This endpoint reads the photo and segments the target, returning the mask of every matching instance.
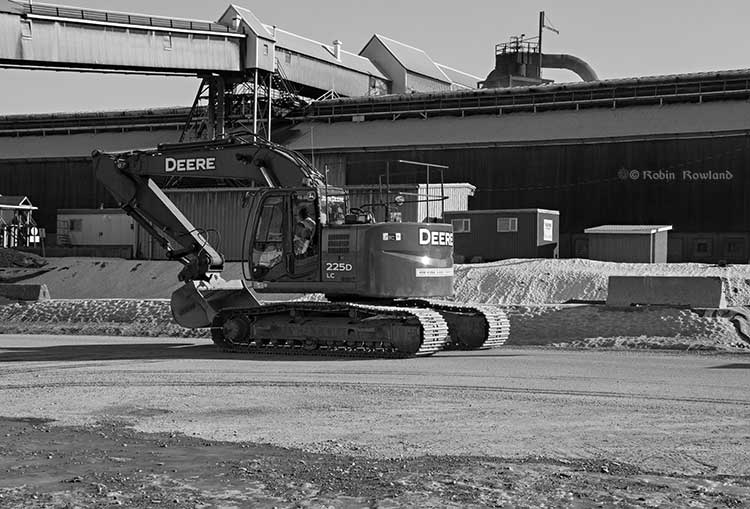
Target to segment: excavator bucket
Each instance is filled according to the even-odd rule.
[[[209,284],[201,284],[200,289],[194,281],[187,281],[184,285],[175,291],[171,297],[171,308],[174,319],[180,326],[188,328],[205,328],[211,326],[216,315],[224,309],[236,307],[247,308],[257,307],[261,305],[255,295],[240,282],[213,282]]]

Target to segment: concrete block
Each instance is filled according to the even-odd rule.
[[[34,301],[51,299],[47,286],[43,284],[39,285],[25,284],[0,284],[0,297],[15,301]]]
[[[727,306],[724,290],[723,278],[719,277],[685,276],[609,276],[607,306],[653,305],[684,306],[696,308],[722,308]]]

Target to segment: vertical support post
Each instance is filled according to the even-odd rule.
[[[253,135],[257,137],[258,129],[258,70],[254,68],[253,73],[253,84],[254,82],[253,91]]]
[[[216,136],[216,132],[215,128],[216,124],[216,84],[215,77],[211,76],[209,79],[209,95],[207,109],[208,123],[207,121],[208,137],[212,141]]]
[[[272,103],[272,95],[273,85],[272,83],[273,73],[269,71],[268,76],[268,82],[267,95],[268,93],[267,102],[268,111],[267,120],[267,140],[271,142],[271,135]]]
[[[227,94],[226,96],[226,86],[224,78],[221,76],[216,76],[216,106],[217,110],[216,119],[216,134],[215,138],[218,139],[224,138],[225,134],[225,111]]]
[[[426,216],[427,222],[429,222],[430,214],[430,192],[429,188],[430,184],[430,167],[429,163],[426,167]]]
[[[441,219],[444,218],[445,206],[444,180],[444,171],[441,167],[440,171],[441,177],[441,188],[440,186],[441,192]]]
[[[388,183],[389,177],[389,161],[386,161],[386,180],[387,184],[385,197],[385,222],[390,222],[390,205],[389,207],[390,199],[390,188]],[[382,195],[382,187],[383,186],[379,185],[380,191],[380,197],[381,201],[383,200]],[[379,183],[380,185],[380,178]]]
[[[542,36],[544,24],[545,16],[545,12],[540,10],[539,17],[539,21],[538,44],[538,56],[539,74],[539,78],[543,77],[542,76]]]

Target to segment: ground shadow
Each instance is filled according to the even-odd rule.
[[[732,364],[727,364],[715,366],[711,366],[711,367],[707,369],[750,369],[750,363],[730,363]]]
[[[0,347],[0,363],[23,362],[68,361],[144,360],[191,359],[200,360],[207,359],[246,360],[270,362],[277,361],[315,362],[326,361],[355,361],[372,360],[372,358],[347,356],[332,354],[309,354],[298,352],[281,353],[277,354],[237,352],[224,351],[212,344],[176,343],[152,343],[113,344],[83,344],[35,347]]]

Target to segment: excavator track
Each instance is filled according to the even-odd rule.
[[[398,303],[407,306],[429,307],[439,312],[449,325],[449,339],[443,348],[447,350],[467,350],[496,348],[504,345],[510,335],[510,326],[508,318],[505,312],[495,306],[482,304],[465,304],[448,301],[436,301],[416,299],[409,299]]]
[[[432,355],[445,347],[448,336],[448,325],[440,313],[428,308],[373,305],[356,303],[288,302],[249,308],[231,308],[223,310],[217,315],[211,328],[213,341],[226,351],[261,354],[306,355],[366,358],[401,358]]]

